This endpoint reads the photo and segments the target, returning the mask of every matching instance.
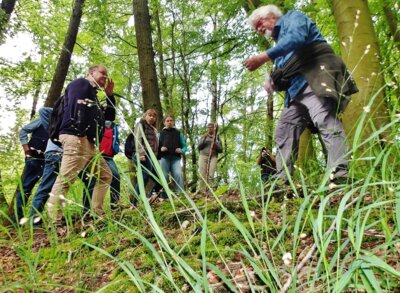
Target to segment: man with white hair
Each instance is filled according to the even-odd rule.
[[[268,93],[285,90],[286,92],[284,103],[285,107],[276,126],[275,135],[275,140],[278,150],[276,159],[277,163],[277,172],[275,176],[288,184],[288,175],[285,171],[285,165],[291,175],[293,171],[293,164],[297,158],[300,136],[307,126],[319,132],[328,152],[327,167],[331,173],[331,181],[337,183],[346,180],[348,173],[348,162],[345,157],[347,150],[347,145],[341,121],[337,118],[337,113],[344,110],[350,99],[350,95],[358,91],[342,60],[337,56],[326,42],[315,24],[303,13],[293,10],[283,15],[279,8],[274,5],[266,5],[254,10],[248,19],[249,25],[258,33],[275,41],[275,46],[262,53],[250,57],[244,63],[248,71],[254,71],[268,61],[274,62],[276,68],[272,75],[272,80],[267,80],[265,87]]]

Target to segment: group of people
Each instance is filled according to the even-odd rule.
[[[265,5],[253,11],[248,20],[249,25],[258,33],[274,41],[275,45],[264,52],[247,59],[244,63],[248,71],[254,71],[269,60],[275,63],[275,69],[264,85],[267,92],[285,91],[284,107],[274,132],[277,151],[276,160],[269,150],[263,148],[256,163],[262,167],[262,180],[279,179],[282,184],[288,184],[288,176],[292,174],[294,163],[297,157],[300,136],[307,127],[319,132],[327,150],[327,167],[332,174],[331,181],[336,182],[346,180],[348,173],[347,147],[344,130],[337,114],[345,109],[351,95],[358,91],[342,60],[335,54],[314,23],[300,11],[290,11],[284,15],[275,5]],[[17,191],[15,212],[19,220],[23,215],[23,207],[34,185],[43,177],[33,200],[30,218],[41,213],[47,200],[48,212],[51,220],[56,221],[58,206],[65,203],[67,193],[72,183],[78,178],[82,178],[88,190],[84,202],[87,210],[91,208],[97,214],[102,214],[104,198],[111,184],[111,203],[114,208],[119,201],[120,177],[113,157],[118,151],[119,141],[115,121],[115,99],[113,95],[113,84],[104,65],[96,65],[89,68],[88,77],[73,80],[65,89],[62,120],[59,131],[60,145],[49,139],[47,130],[51,108],[44,108],[39,111],[40,117],[22,128],[20,137],[26,156],[26,162],[20,186]],[[184,191],[181,157],[187,151],[184,135],[174,127],[174,119],[171,115],[164,118],[164,128],[158,133],[156,126],[157,114],[154,109],[148,109],[141,120],[134,126],[135,151],[130,154],[143,178],[135,186],[135,195],[131,200],[132,206],[137,206],[138,196],[152,176],[156,183],[147,197],[156,192],[162,199],[166,196],[156,174],[151,153],[158,159],[167,183],[170,173],[178,193]],[[211,123],[207,125],[207,132],[198,143],[199,157],[200,189],[205,190],[214,177],[219,153],[222,152],[222,144],[216,132],[216,125]],[[97,97],[97,91],[103,88],[107,96],[106,102],[101,105]],[[27,135],[30,131],[33,135],[29,143]],[[96,146],[100,146],[101,156]]]
[[[54,116],[53,108],[44,107],[39,110],[39,117],[23,127],[20,132],[20,138],[25,154],[25,167],[15,195],[16,202],[9,215],[14,215],[17,222],[31,221],[34,226],[39,226],[42,222],[41,216],[47,203],[48,213],[51,221],[56,222],[58,215],[58,207],[66,204],[68,190],[77,178],[81,179],[85,186],[83,197],[84,212],[92,210],[99,215],[103,214],[103,201],[110,186],[110,203],[111,209],[117,208],[120,200],[120,176],[114,157],[120,150],[118,127],[114,122],[116,114],[113,92],[114,85],[108,74],[106,67],[102,65],[90,66],[87,78],[78,78],[68,85],[63,96],[62,110],[59,119],[58,139],[49,136],[49,125]],[[151,197],[155,192],[161,201],[167,197],[162,187],[161,180],[156,173],[152,154],[158,159],[166,183],[172,177],[177,193],[184,193],[184,187],[181,157],[187,150],[185,139],[182,133],[175,128],[175,121],[171,114],[163,118],[164,127],[158,134],[157,125],[157,112],[153,109],[148,109],[142,118],[134,127],[133,136],[133,148],[128,156],[132,159],[141,175],[134,189],[135,193],[131,198],[132,207],[137,207],[141,186],[145,188],[151,177],[155,183],[147,197]],[[216,164],[216,154],[223,150],[218,136],[215,145],[215,151],[211,155],[209,178],[213,177]],[[35,185],[41,179],[40,183],[33,198],[29,217],[24,217],[23,209]],[[202,140],[200,149],[207,148],[207,144],[213,137],[213,126]],[[97,91],[103,88],[107,96],[103,103],[97,99]],[[205,179],[206,174],[201,173]]]
[[[119,174],[112,157],[118,152],[118,135],[116,131],[115,118],[115,99],[113,95],[114,82],[108,78],[107,69],[102,65],[96,65],[89,68],[87,77],[75,79],[67,87],[62,97],[61,116],[53,115],[53,108],[46,107],[39,109],[39,117],[23,127],[20,133],[20,138],[25,154],[25,167],[15,197],[16,201],[14,213],[16,222],[24,223],[24,219],[33,221],[33,225],[41,225],[41,215],[47,202],[48,213],[51,221],[56,222],[58,214],[58,205],[65,205],[67,192],[77,178],[81,178],[89,191],[83,201],[86,212],[91,208],[98,214],[103,214],[103,201],[110,184],[112,202],[118,201],[120,184]],[[24,218],[23,209],[34,186],[41,179],[33,200],[29,218]],[[59,121],[58,140],[50,139],[48,130],[55,116]],[[104,104],[100,104],[96,94],[100,88],[104,88],[107,98]],[[100,145],[101,155],[99,155],[96,145]],[[31,138],[28,142],[28,133],[31,133]],[[111,134],[111,143],[108,141]],[[89,201],[87,197],[92,197]]]
[[[181,163],[181,156],[186,153],[187,147],[183,134],[175,128],[175,122],[173,116],[169,115],[165,116],[163,121],[164,127],[159,134],[156,126],[157,122],[157,112],[153,109],[148,109],[145,113],[143,118],[134,126],[134,136],[137,140],[133,142],[135,146],[131,154],[127,154],[134,160],[138,172],[140,172],[143,183],[139,179],[135,187],[135,195],[130,199],[133,206],[138,206],[138,197],[143,186],[143,192],[151,177],[155,183],[151,190],[146,196],[149,198],[155,195],[162,201],[168,197],[162,186],[161,180],[157,174],[156,169],[154,164],[155,160],[154,158],[158,159],[162,170],[162,174],[168,184],[170,174],[172,177],[177,193],[184,193],[184,188],[183,175]],[[146,147],[146,142],[150,146]],[[152,160],[152,154],[154,157]]]

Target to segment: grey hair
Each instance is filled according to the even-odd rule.
[[[279,18],[283,15],[282,14],[281,10],[276,6],[272,4],[262,6],[254,10],[250,16],[248,17],[247,21],[249,25],[252,29],[256,29],[257,22],[261,19],[263,18],[267,18],[273,16]]]

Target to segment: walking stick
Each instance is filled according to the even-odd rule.
[[[208,191],[209,179],[210,164],[213,151],[215,147],[215,144],[218,132],[218,124],[216,124],[214,130],[214,135],[213,140],[211,144],[209,153],[207,161],[206,178],[206,195],[209,190]]]

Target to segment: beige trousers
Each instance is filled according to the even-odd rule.
[[[97,151],[94,144],[90,143],[86,137],[81,137],[64,134],[59,136],[64,149],[59,174],[53,187],[47,205],[50,218],[55,222],[57,217],[58,204],[65,205],[65,199],[68,192],[69,188],[77,178],[80,172],[88,165],[88,170],[94,170],[94,175],[97,179],[95,188],[93,192],[92,205],[94,212],[101,215],[103,212],[103,201],[112,179],[112,174],[106,162]]]
[[[208,176],[208,179],[206,178],[207,174],[207,166],[208,156],[200,155],[199,158],[199,169],[200,179],[199,190],[204,191],[206,187],[204,180],[208,180],[207,181],[210,186],[213,186],[213,182],[215,171],[216,173],[218,157],[216,156],[212,156],[210,160]]]

